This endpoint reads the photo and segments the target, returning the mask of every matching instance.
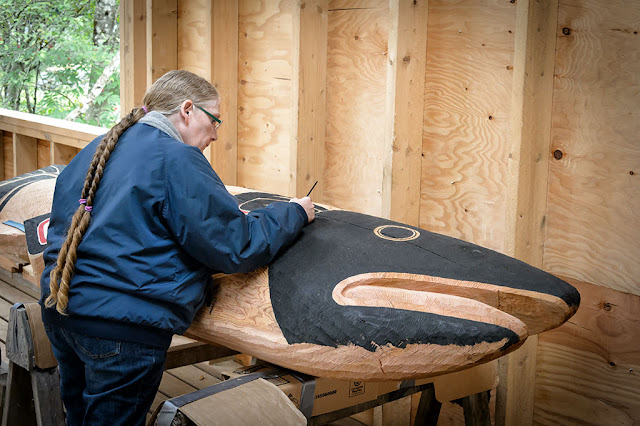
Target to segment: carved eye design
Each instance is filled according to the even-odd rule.
[[[386,239],[386,240],[402,242],[416,239],[421,235],[418,231],[410,228],[396,225],[383,225],[374,229],[374,234],[380,238]]]

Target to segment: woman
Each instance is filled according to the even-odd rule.
[[[173,335],[186,331],[210,289],[212,272],[246,272],[268,264],[280,250],[296,238],[305,224],[314,219],[313,205],[308,197],[273,204],[244,215],[201,152],[217,138],[217,128],[221,125],[218,93],[209,82],[187,71],[171,71],[154,83],[144,97],[143,107],[134,109],[104,136],[96,139],[76,155],[57,180],[48,233],[49,246],[44,254],[46,266],[41,280],[43,320],[60,368],[62,398],[67,409],[67,425],[94,424],[143,424],[160,383],[167,350]]]

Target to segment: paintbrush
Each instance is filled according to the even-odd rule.
[[[317,180],[309,191],[307,195],[306,194],[307,198],[311,193],[317,184],[318,182]]]

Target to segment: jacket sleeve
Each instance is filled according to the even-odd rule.
[[[179,151],[179,155],[168,154],[165,159],[166,193],[162,211],[163,218],[178,244],[191,256],[203,264],[214,270],[226,273],[247,272],[269,264],[282,248],[293,243],[308,220],[303,208],[295,203],[278,202],[246,214],[240,211],[236,199],[226,189],[224,185],[200,151],[196,148],[184,145]]]

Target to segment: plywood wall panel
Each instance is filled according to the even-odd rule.
[[[469,1],[450,2],[430,1],[428,23],[421,192],[420,225],[426,229],[460,238],[498,250],[504,248],[505,214],[507,197],[505,179],[508,166],[508,142],[510,131],[510,110],[516,6],[508,2],[488,1],[481,2]]]
[[[556,425],[560,424],[621,425],[634,425],[640,417],[640,330],[640,297],[574,280],[569,280],[581,293],[581,305],[576,315],[558,329],[543,333],[539,338],[534,423],[539,424]]]
[[[640,3],[631,1],[562,0],[559,7],[552,127],[552,153],[556,153],[550,164],[547,221],[547,234],[544,257],[544,268],[556,273],[640,296],[640,188],[640,142],[640,34]]]
[[[388,2],[378,0],[363,2],[329,2],[327,65],[327,122],[325,144],[324,201],[342,208],[377,215],[382,214],[382,171],[390,146],[385,146],[385,120],[393,117],[384,117],[387,68]]]
[[[238,125],[238,185],[285,194],[289,194],[295,189],[291,187],[292,138],[295,138],[294,118],[293,109],[297,100],[297,88],[293,91],[292,79],[294,71],[292,53],[294,47],[293,20],[294,2],[290,0],[280,2],[264,0],[244,0],[239,3],[238,15],[239,50]]]

